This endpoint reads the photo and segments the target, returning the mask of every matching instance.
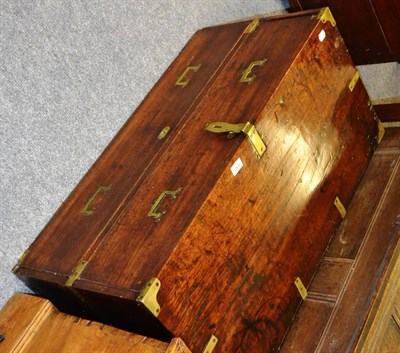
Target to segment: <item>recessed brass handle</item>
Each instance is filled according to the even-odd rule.
[[[177,80],[175,84],[176,86],[180,86],[184,87],[189,83],[189,79],[184,80],[188,72],[191,71],[197,72],[199,69],[201,65],[200,63],[199,65],[193,66],[188,66],[182,73]]]
[[[242,72],[242,75],[240,79],[240,82],[247,83],[252,83],[254,80],[256,76],[255,75],[251,76],[249,76],[255,66],[264,66],[264,65],[267,61],[267,59],[261,59],[263,60],[259,60],[251,62],[247,68]]]
[[[223,122],[211,122],[206,124],[205,129],[210,132],[217,133],[227,133],[227,138],[232,138],[236,134],[243,132],[248,136],[252,145],[255,149],[259,157],[263,155],[266,150],[266,146],[260,135],[254,125],[249,122],[243,123],[234,124]]]
[[[178,189],[173,191],[169,190],[167,190],[163,191],[157,199],[153,202],[150,210],[148,214],[148,216],[154,218],[158,221],[160,220],[162,216],[166,213],[166,210],[158,211],[158,209],[161,204],[166,197],[169,196],[173,199],[175,199],[180,192],[183,190],[180,186]]]
[[[91,209],[90,208],[91,203],[92,203],[100,192],[105,192],[109,191],[112,185],[111,183],[110,185],[104,186],[99,186],[95,193],[88,198],[88,199],[80,211],[80,214],[85,216],[89,216],[93,214],[95,210]]]

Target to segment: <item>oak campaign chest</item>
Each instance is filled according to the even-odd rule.
[[[9,300],[0,312],[0,352],[5,353],[101,353],[190,353],[183,341],[175,337],[170,344],[121,330],[95,322],[83,319],[59,312],[48,300],[25,294],[17,293]]]
[[[52,300],[60,309],[167,341],[174,336],[183,338],[193,352],[272,352],[279,346],[301,301],[301,293],[309,284],[326,246],[341,219],[341,206],[348,204],[377,143],[378,124],[366,92],[328,9],[299,14],[257,19],[207,28],[197,32],[20,260],[13,271],[35,291]]]

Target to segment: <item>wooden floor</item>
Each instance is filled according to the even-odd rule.
[[[400,230],[400,128],[388,128],[382,141],[374,155],[344,219],[330,245],[309,290],[308,296],[304,302],[283,345],[281,352],[309,353],[314,352],[353,352],[362,337],[369,328],[368,317],[375,315],[373,311],[381,292],[393,262],[398,257]],[[395,293],[388,295],[393,300],[399,301],[399,274],[394,275],[392,287],[388,290]],[[400,330],[397,326],[397,333],[393,337],[394,342],[400,342]],[[384,352],[398,352],[397,348],[386,348]],[[400,309],[400,303],[395,302],[394,309]],[[370,347],[362,352],[372,352]],[[392,321],[396,324],[395,312]],[[396,329],[394,324],[393,333]]]

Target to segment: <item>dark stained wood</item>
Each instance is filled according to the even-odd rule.
[[[126,206],[132,196],[140,186],[154,160],[165,150],[187,117],[187,113],[201,94],[206,86],[230,52],[248,23],[237,23],[224,26],[225,30],[221,28],[209,28],[198,32],[191,40],[120,131],[61,207],[32,246],[30,255],[26,257],[24,264],[27,268],[46,268],[49,276],[54,273],[54,281],[65,282],[83,255],[93,250],[97,240],[101,239]],[[90,207],[95,212],[90,216],[83,216],[80,212],[88,198],[95,193],[99,186],[108,186],[112,187],[106,192],[100,192]],[[188,72],[191,78],[186,87],[177,87],[175,82],[187,66],[194,66],[202,64],[196,73]],[[158,141],[157,136],[166,125],[172,129],[165,139]],[[59,234],[52,238],[51,234]],[[60,261],[52,261],[56,257]],[[60,237],[65,240],[60,242]],[[69,221],[65,222],[66,217]]]
[[[395,164],[392,155],[383,155],[372,159],[363,180],[363,187],[358,189],[349,210],[352,216],[344,219],[342,223],[330,245],[327,256],[334,258],[354,259],[359,251],[360,246],[363,240],[362,234],[366,233],[370,225],[370,221],[376,212],[376,206],[379,202],[395,167]]]
[[[314,351],[323,332],[325,324],[332,312],[334,304],[327,301],[323,301],[308,299],[301,305],[301,316],[296,317],[282,347],[279,352],[284,353],[309,353]]]
[[[378,206],[376,217],[377,221],[370,225],[363,251],[365,256],[359,258],[354,267],[341,299],[341,305],[337,307],[322,341],[320,344],[322,352],[328,352],[346,351],[354,345],[354,341],[360,333],[360,329],[365,316],[368,312],[368,308],[374,296],[384,269],[399,238],[400,234],[400,225],[397,221],[400,213],[399,194],[400,196],[400,159],[398,159],[389,184],[390,191],[385,195],[385,199]],[[369,288],[376,289],[369,291],[365,289],[367,284]],[[352,315],[349,315],[349,308],[352,308]]]
[[[396,60],[400,62],[400,23],[399,19],[400,9],[400,2],[397,0],[370,0],[370,2],[373,7],[380,24],[384,32],[385,38],[390,48],[392,54]]]
[[[355,0],[351,1],[339,0],[291,0],[289,3],[292,11],[299,11],[329,6],[335,18],[338,27],[344,39],[352,57],[356,65],[361,65],[379,63],[394,61],[400,61],[400,23],[397,16],[400,12],[400,3],[396,0]]]
[[[301,308],[282,348],[282,352],[354,352],[376,352],[385,351],[385,344],[390,352],[395,352],[393,342],[399,338],[386,336],[387,342],[377,342],[374,335],[383,336],[378,332],[391,331],[383,328],[390,324],[390,314],[385,321],[379,321],[379,313],[393,313],[391,306],[396,295],[400,298],[398,283],[398,273],[392,273],[392,263],[396,261],[400,248],[400,226],[398,219],[400,212],[399,196],[400,192],[400,129],[387,129],[387,132],[395,132],[390,137],[391,141],[388,145],[386,135],[376,151],[351,203],[347,215],[333,239],[328,252],[310,287],[310,294]],[[323,302],[334,306],[329,316],[324,309],[316,309],[315,316],[325,318],[319,321],[321,334],[315,334],[315,324],[310,321],[309,307],[317,299],[324,308]],[[326,261],[337,263],[347,262],[347,269],[327,270]],[[335,296],[330,295],[334,287]],[[377,345],[372,350],[372,342]],[[389,288],[388,277],[392,283]],[[303,322],[303,327],[296,323]],[[370,344],[364,344],[369,339]],[[338,294],[336,288],[340,288]]]
[[[400,138],[400,129],[398,128],[387,128],[386,130],[385,128],[385,133],[384,138],[381,144],[385,148],[384,151],[396,153],[400,153],[400,147],[398,142]]]
[[[11,298],[0,312],[0,332],[5,338],[0,344],[0,351],[6,353],[16,353],[20,352],[29,353],[69,353],[73,352],[77,353],[98,352],[109,353],[113,352],[130,353],[191,353],[181,339],[174,339],[170,344],[124,331],[98,323],[61,313],[47,300],[29,295],[17,293]]]
[[[321,299],[328,302],[334,302],[336,301],[346,277],[347,276],[353,262],[352,260],[339,258],[332,258],[325,256],[319,267],[318,271],[310,286],[309,290],[308,290],[310,298]]]
[[[52,298],[65,310],[75,310],[75,304],[83,306],[86,316],[169,341],[172,335],[182,337],[194,353],[201,353],[212,333],[219,338],[218,352],[272,352],[278,348],[301,301],[300,296],[293,282],[297,276],[308,286],[325,249],[341,218],[333,202],[337,195],[347,206],[376,146],[377,124],[364,87],[359,79],[352,92],[348,86],[356,71],[336,28],[317,19],[318,11],[274,20],[262,18],[255,32],[237,35],[233,48],[221,56],[214,75],[203,82],[206,86],[198,95],[162,148],[139,166],[138,178],[124,167],[110,174],[106,164],[97,163],[85,179],[91,191],[100,185],[117,185],[112,176],[130,186],[120,190],[126,194],[115,207],[110,201],[112,189],[100,195],[95,216],[99,214],[104,227],[89,233],[85,246],[75,246],[70,234],[78,230],[74,219],[88,196],[67,200],[62,220],[51,221],[66,227],[69,231],[61,232],[51,223],[31,247],[28,256],[14,271],[37,291]],[[246,136],[238,136],[231,139],[205,131],[204,126],[209,121],[241,122],[252,121],[267,145],[267,152],[259,159]],[[161,280],[161,290],[158,295],[161,311],[157,319],[135,301],[140,290],[152,276]],[[174,201],[166,199],[162,206],[167,212],[159,222],[146,216],[152,202],[164,190],[173,190],[183,188]],[[69,290],[64,284],[73,269],[71,255],[76,264],[83,259],[89,263]],[[263,66],[256,65],[250,73],[256,77],[251,84],[238,81],[251,62],[266,60]],[[135,130],[120,133],[109,150],[114,151],[121,138],[130,140],[137,135]],[[219,41],[230,28],[225,26],[203,31],[217,33]],[[153,145],[161,128],[140,138]],[[168,72],[159,85],[175,84],[175,76]],[[240,157],[243,167],[235,177],[230,169]],[[47,238],[52,238],[49,252],[45,251]],[[326,36],[323,42],[318,38],[323,29]],[[111,218],[101,215],[103,206]],[[184,96],[186,90],[173,86]],[[175,109],[172,100],[166,109]],[[67,209],[74,214],[69,219]],[[209,56],[216,50],[211,46]],[[197,71],[191,78],[195,83]]]
[[[400,122],[400,103],[392,103],[390,104],[382,104],[374,105],[374,108],[377,114],[377,115],[382,122],[390,122],[395,121]]]

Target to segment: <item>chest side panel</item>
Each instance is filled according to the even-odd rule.
[[[62,276],[61,281],[65,281],[65,276],[69,276],[83,255],[91,250],[128,201],[131,196],[140,185],[147,171],[169,143],[171,138],[176,134],[185,118],[185,115],[237,41],[247,24],[241,23],[227,26],[226,34],[222,36],[221,31],[211,28],[200,31],[195,35],[128,121],[54,216],[42,233],[31,246],[29,252],[17,272],[23,272],[23,268],[35,270]],[[171,129],[164,139],[157,138],[159,134],[167,125]]]
[[[334,205],[334,199],[339,194],[345,205],[349,202],[376,144],[377,126],[364,88],[359,81],[352,92],[349,87],[355,71],[338,31],[330,25],[321,23],[309,35],[308,41],[259,116],[255,125],[267,144],[267,153],[258,160],[247,141],[243,141],[205,201],[176,249],[158,276],[166,289],[160,293],[160,301],[164,303],[159,318],[176,334],[183,333],[189,337],[194,352],[200,352],[212,332],[220,339],[219,352],[260,352],[276,350],[284,336],[301,299],[293,282],[298,276],[308,286],[322,256],[324,250],[340,219],[340,215]],[[230,168],[239,157],[244,164],[235,177]],[[322,29],[327,37],[320,41]],[[184,313],[179,317],[172,312]]]

